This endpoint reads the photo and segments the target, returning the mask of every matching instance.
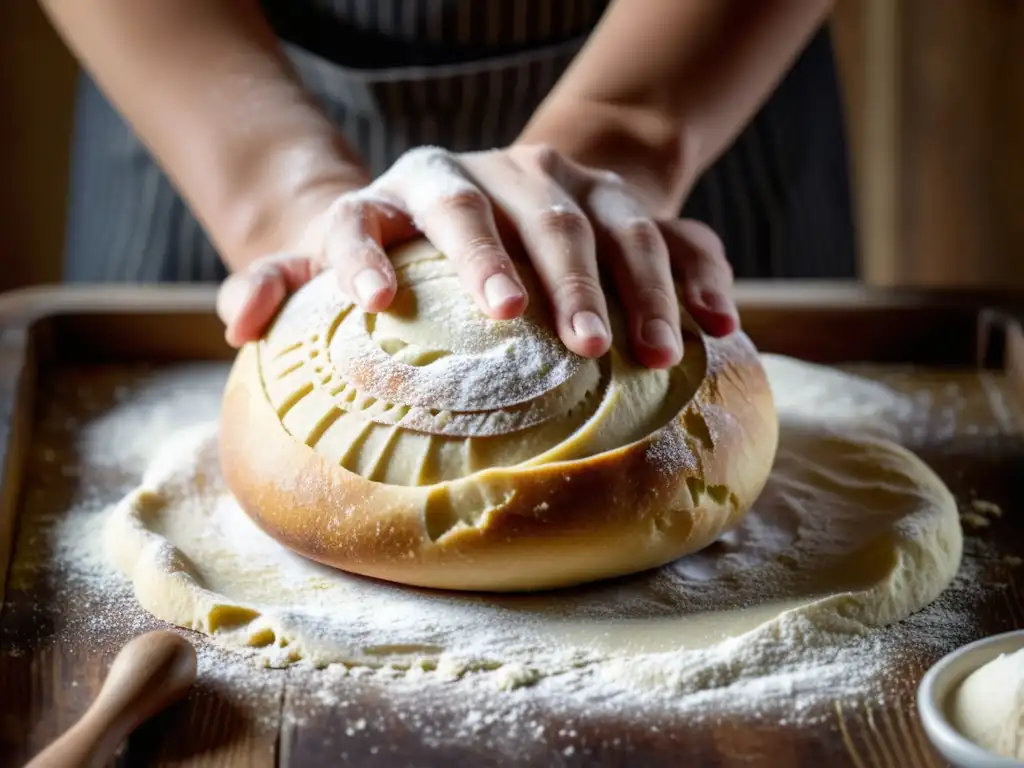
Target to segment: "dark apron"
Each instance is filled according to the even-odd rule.
[[[307,0],[266,2],[266,9],[303,81],[377,175],[409,148],[429,143],[461,152],[510,144],[576,54],[603,11],[608,0]],[[733,146],[698,182],[682,213],[708,222],[722,237],[737,277],[850,277],[855,275],[855,254],[840,94],[827,30],[822,30],[812,41],[775,93]],[[138,139],[88,78],[82,75],[78,90],[65,270],[67,280],[142,282],[218,281],[226,275],[223,264],[197,222]]]

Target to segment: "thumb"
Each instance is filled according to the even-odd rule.
[[[307,256],[285,255],[275,255],[258,259],[243,269],[230,275],[221,286],[217,298],[217,313],[226,328],[225,337],[230,346],[237,347],[260,338],[276,315],[282,303],[292,294],[321,271],[322,267]]]

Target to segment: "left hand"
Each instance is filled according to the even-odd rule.
[[[420,231],[455,264],[464,287],[488,316],[507,319],[523,312],[527,297],[504,243],[515,237],[529,258],[552,305],[558,334],[569,349],[588,358],[605,354],[611,342],[609,319],[599,271],[606,268],[628,317],[631,347],[641,364],[656,368],[676,365],[683,355],[679,313],[679,300],[708,335],[726,336],[739,326],[731,296],[732,274],[719,237],[699,221],[654,218],[655,204],[617,174],[584,166],[545,146],[514,145],[506,149],[460,154],[429,147],[409,151],[370,186],[340,195],[311,230],[317,233],[315,242],[305,241],[293,256],[261,258],[229,278],[228,283],[258,279],[266,283],[268,270],[281,269],[281,285],[294,286],[292,257],[307,277],[326,266],[334,267],[344,288],[368,267],[379,271],[379,285],[393,287],[374,296],[368,311],[383,311],[393,298],[394,274],[385,254],[390,246]],[[238,316],[225,318],[231,339],[245,342],[264,330]],[[283,301],[284,290],[266,292]],[[683,292],[677,298],[673,271]],[[268,307],[258,307],[259,314],[269,319]],[[238,327],[253,329],[247,334],[237,334]]]

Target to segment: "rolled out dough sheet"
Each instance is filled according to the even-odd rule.
[[[257,648],[264,663],[277,667],[300,661],[426,669],[444,666],[490,669],[513,663],[542,675],[590,664],[660,655],[692,654],[725,642],[762,641],[788,633],[786,643],[824,644],[900,620],[934,600],[952,578],[960,562],[962,542],[955,501],[940,479],[919,459],[884,436],[888,410],[897,396],[870,382],[789,360],[775,358],[768,367],[781,416],[780,448],[769,485],[742,523],[709,548],[658,570],[623,579],[553,593],[517,596],[461,595],[417,590],[341,573],[289,553],[250,522],[224,488],[218,468],[215,422],[187,426],[161,448],[140,485],[111,512],[107,526],[108,553],[132,582],[141,606],[163,620],[208,634],[224,646]],[[844,397],[857,405],[856,418],[826,405]],[[823,404],[822,416],[814,417],[813,397]]]

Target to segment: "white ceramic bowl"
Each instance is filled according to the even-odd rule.
[[[998,756],[979,747],[960,734],[949,721],[946,706],[957,687],[973,672],[1002,654],[1015,652],[1024,648],[1024,630],[994,636],[966,645],[942,658],[926,673],[918,689],[917,704],[923,727],[930,740],[944,757],[959,768],[1024,768],[1024,762]]]

